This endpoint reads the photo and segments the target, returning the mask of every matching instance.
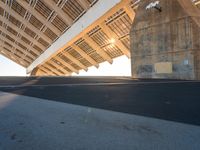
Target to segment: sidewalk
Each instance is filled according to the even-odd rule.
[[[199,150],[200,146],[200,127],[180,123],[161,120],[157,119],[134,115],[98,109],[58,102],[51,101],[30,97],[0,92],[0,150],[44,150],[42,149],[52,150],[100,150],[146,150]]]

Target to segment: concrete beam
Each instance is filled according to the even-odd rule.
[[[0,49],[0,55],[4,55],[3,56],[10,59],[16,63],[22,65],[24,67],[25,67],[28,65],[24,62],[18,60],[20,59],[17,59],[17,58],[13,56],[14,57],[10,58],[10,55],[8,51],[6,51],[2,50],[2,52]]]
[[[2,47],[3,49],[1,50],[0,51],[1,54],[6,54],[6,57],[13,60],[14,61],[12,58],[13,57],[14,58],[16,63],[22,64],[23,66],[26,65],[27,67],[28,63],[26,62],[21,58],[17,56],[13,53],[8,51],[5,49],[5,48],[10,49],[9,48],[9,47],[5,45],[2,45]],[[4,48],[3,47],[6,47]]]
[[[107,33],[105,34],[111,39],[115,39],[115,45],[119,47],[122,52],[129,58],[130,58],[130,52],[128,48],[126,47],[125,46],[119,39],[117,35],[104,23],[106,22],[104,22],[100,24],[101,29],[105,32],[103,33]]]
[[[76,51],[84,58],[88,61],[93,65],[96,66],[97,69],[99,66],[97,62],[83,51],[82,49],[77,46],[77,45],[74,44],[70,46]]]
[[[21,47],[16,44],[15,44],[15,48],[16,48],[22,52],[23,54],[27,55],[33,59],[35,59],[35,56],[34,56],[30,53],[27,52],[27,50],[23,50]],[[13,45],[14,43],[3,36],[1,34],[0,36],[3,41],[5,41],[11,45]]]
[[[50,63],[60,70],[64,73],[66,74],[64,75],[69,75],[70,73],[62,67],[55,62],[51,59],[49,62]]]
[[[71,55],[70,53],[66,52],[62,52],[62,56],[63,55],[69,59],[71,61],[77,65],[81,68],[85,70],[86,71],[88,71],[87,67],[78,60]]]
[[[0,15],[0,20],[5,20],[3,21],[4,23],[5,24],[17,32],[20,32],[21,35],[28,38],[30,41],[35,43],[39,48],[43,50],[44,48],[45,50],[45,47],[35,39],[25,32],[23,32],[25,31],[21,29],[16,26],[10,22],[5,18],[1,16]]]
[[[195,5],[199,5],[200,3],[200,1],[196,2],[195,1]]]
[[[48,74],[48,73],[41,69],[38,69],[38,73],[40,70],[40,75],[38,76],[42,75],[43,76],[47,76]],[[37,74],[36,73],[36,75],[37,75]]]
[[[67,63],[59,57],[54,57],[53,59],[57,60],[59,62],[65,66],[73,72],[77,73],[78,75],[79,71],[69,64]],[[60,65],[60,67],[61,67],[61,66]]]
[[[86,0],[77,0],[82,7],[86,10],[89,9],[90,5],[88,1]]]
[[[94,22],[96,21],[113,7],[119,3],[120,3],[121,0],[109,0],[111,1],[105,0],[100,0],[91,7],[79,20],[72,25],[70,29],[66,32],[55,42],[39,57],[27,68],[27,74],[40,64],[45,62],[49,59],[54,55],[55,55],[59,52],[65,49],[66,45],[69,44],[70,40],[71,42],[73,38],[77,36],[87,28]]]
[[[14,39],[15,41],[16,42],[21,44],[26,47],[27,47],[28,50],[30,50],[37,55],[40,55],[40,52],[39,52],[31,47],[32,46],[26,43],[22,40],[18,38],[19,37],[15,35],[10,32],[5,28],[4,29],[1,25],[0,27],[0,30],[4,32],[3,33],[8,35]],[[14,44],[16,44],[15,42]]]
[[[47,74],[53,76],[57,75],[57,74],[51,71],[48,71],[52,69],[49,69],[49,70],[44,67],[45,66],[40,66],[40,68],[38,68],[46,72],[47,73],[49,73]]]
[[[50,66],[53,64],[50,65],[49,63],[45,63],[44,66],[45,66],[51,70],[51,72],[55,73],[55,74],[60,76],[64,75],[64,74],[55,69],[57,67],[53,68],[55,67]]]
[[[29,12],[39,20],[42,24],[46,26],[54,32],[57,36],[61,34],[60,30],[59,30],[47,20],[46,19],[45,17],[44,17],[39,13],[31,6],[25,1],[21,0],[15,0]]]
[[[39,36],[46,40],[47,42],[51,43],[52,41],[51,39],[38,29],[30,23],[27,21],[22,22],[24,23],[24,25],[28,27],[32,30]],[[19,19],[20,20],[24,20],[24,18],[20,15],[17,13],[7,5],[1,1],[0,0],[0,4],[6,11],[8,13],[12,16]]]
[[[113,63],[113,61],[111,57],[102,49],[101,48],[98,44],[93,41],[88,35],[86,35],[82,38],[84,39],[87,44],[88,42],[88,45],[98,53],[102,58],[106,60],[111,64]]]
[[[1,40],[0,42],[2,46],[3,47],[4,47],[9,50],[12,50],[10,49],[14,50],[12,53],[9,54],[13,56],[16,54],[20,56],[21,56],[21,53],[20,53],[16,51],[15,52],[15,48],[14,47],[10,47],[7,45],[5,45]],[[28,58],[23,58],[27,60],[25,61],[28,61],[30,64],[32,61],[32,60]],[[22,61],[24,61],[22,57],[21,58],[17,58],[20,59]],[[23,55],[24,57],[26,56],[24,55]]]
[[[49,0],[43,0],[46,4],[56,12],[59,16],[60,17],[61,17],[66,24],[70,26],[71,26],[73,22],[72,18],[70,18],[67,14],[63,12],[61,8],[56,5],[53,1]]]
[[[128,5],[124,7],[125,12],[128,14],[129,18],[133,21],[135,17],[135,12],[131,7],[131,5]]]

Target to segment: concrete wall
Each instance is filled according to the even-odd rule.
[[[154,8],[147,9],[147,6],[151,3],[156,1],[154,0],[141,0],[139,7],[136,13],[136,17],[132,27],[131,34],[131,46],[132,76],[142,78],[165,78],[188,79],[200,79],[200,16],[200,12],[198,8],[194,6],[191,0],[159,0],[159,5],[163,11],[160,11]]]

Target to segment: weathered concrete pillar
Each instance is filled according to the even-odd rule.
[[[132,73],[133,77],[146,78],[164,78],[187,79],[200,79],[200,10],[189,0],[141,0],[140,4],[136,13],[136,17],[132,27],[131,34],[131,43]]]

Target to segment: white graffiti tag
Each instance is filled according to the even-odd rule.
[[[154,8],[159,5],[160,1],[157,1],[153,2],[146,6],[146,10],[153,8]]]

